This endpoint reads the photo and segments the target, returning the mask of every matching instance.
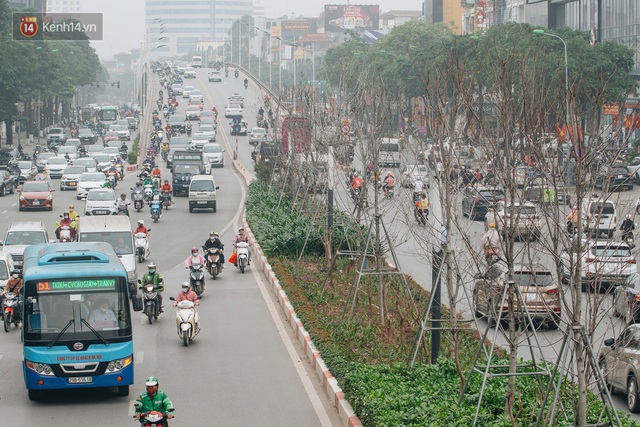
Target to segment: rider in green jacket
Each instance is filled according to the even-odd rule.
[[[135,418],[140,419],[141,415],[150,411],[156,411],[167,415],[167,419],[173,418],[174,407],[171,401],[166,394],[166,393],[158,389],[159,384],[157,378],[153,377],[148,377],[145,383],[146,387],[146,391],[139,395],[135,403],[135,409],[136,411]]]
[[[148,273],[145,274],[142,279],[140,288],[142,288],[148,284],[153,284],[158,292],[158,301],[160,308],[160,312],[163,312],[162,297],[162,292],[164,289],[164,284],[162,275],[156,271],[156,266],[153,262],[148,265]]]

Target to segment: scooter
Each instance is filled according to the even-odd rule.
[[[633,232],[631,231],[627,231],[622,233],[622,241],[628,245],[630,249],[634,249],[635,247]]]
[[[135,249],[136,257],[139,263],[141,263],[149,257],[150,251],[148,243],[148,238],[146,233],[135,233],[134,237],[135,241]],[[150,229],[147,230],[150,231]]]
[[[157,320],[160,313],[160,309],[158,295],[158,289],[155,285],[151,284],[146,285],[138,287],[143,290],[143,307],[144,313],[148,318],[149,325],[153,323],[153,320]],[[140,279],[138,283],[141,283]]]
[[[150,203],[150,213],[152,220],[153,218],[154,223],[158,222],[161,216],[161,202],[158,200],[151,200]]]
[[[134,208],[135,208],[137,212],[140,212],[144,205],[144,196],[142,192],[143,191],[135,191],[134,193],[133,191],[131,196],[133,201]]]
[[[188,346],[191,340],[195,338],[200,331],[199,324],[199,315],[196,309],[196,305],[194,302],[187,300],[183,300],[176,304],[177,311],[177,315],[176,319],[178,336],[182,339],[184,346]],[[175,297],[170,297],[170,300],[175,301]]]
[[[71,226],[66,225],[62,226],[58,225],[56,234],[58,237],[58,241],[61,243],[65,243],[73,241],[75,237],[75,229]]]
[[[139,420],[141,426],[146,427],[163,427],[168,425],[167,414],[161,413],[157,411],[149,411],[149,412],[142,414]]]
[[[416,209],[415,214],[416,220],[418,224],[418,225],[422,225],[424,226],[427,224],[429,211],[428,209]]]
[[[215,281],[217,277],[221,272],[220,255],[221,249],[213,247],[206,249],[206,258],[208,265],[208,270],[210,275],[211,275]]]
[[[153,185],[151,184],[146,184],[145,186],[144,184],[143,197],[144,201],[149,202],[151,201],[153,194]]]
[[[5,296],[2,302],[2,312],[3,316],[4,328],[5,332],[9,332],[11,322],[14,323],[14,326],[18,327],[21,318],[20,307],[20,302],[19,298],[17,294],[9,292]]]
[[[237,266],[240,269],[241,273],[244,273],[249,261],[249,244],[245,242],[239,242],[236,244],[237,252],[237,256],[236,260]]]
[[[129,215],[129,207],[130,203],[122,201],[122,199],[119,199],[116,203],[116,215],[130,216]]]
[[[203,265],[199,263],[193,263],[190,267],[190,281],[191,289],[200,297],[203,293],[205,289],[204,278],[204,272]]]
[[[172,198],[171,193],[167,191],[163,191],[160,196],[161,201],[163,209],[168,209],[169,207],[172,203]]]

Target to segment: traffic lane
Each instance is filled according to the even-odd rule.
[[[219,425],[247,425],[258,424],[268,426],[293,425],[320,425],[299,378],[274,325],[269,319],[268,310],[251,271],[253,264],[242,274],[229,263],[216,281],[206,274],[206,289],[198,309],[201,322],[201,332],[187,349],[178,337],[174,310],[170,305],[169,296],[176,296],[180,291],[180,283],[186,280],[187,270],[181,265],[165,273],[165,313],[151,326],[140,312],[134,328],[136,335],[136,351],[144,351],[145,367],[136,372],[136,382],[141,384],[145,376],[158,375],[162,388],[169,393],[177,409],[176,416],[185,425],[210,422],[213,417]],[[212,409],[206,412],[202,396],[215,403]]]

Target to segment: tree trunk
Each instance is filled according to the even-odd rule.
[[[6,133],[6,145],[10,146],[13,145],[13,120],[9,119],[7,119],[3,122],[5,123]]]

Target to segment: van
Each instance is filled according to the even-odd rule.
[[[216,190],[220,188],[216,186],[214,178],[210,175],[196,175],[191,178],[188,195],[189,201],[189,212],[191,213],[195,209],[207,209],[211,208],[216,213]]]
[[[136,264],[133,233],[129,217],[122,215],[104,215],[100,216],[88,216],[84,217],[79,221],[78,238],[78,242],[106,242],[111,244],[127,272],[129,287],[131,295],[135,295],[137,288],[137,279]]]
[[[380,145],[378,163],[378,167],[400,167],[400,146],[398,138],[383,138]]]
[[[0,290],[5,287],[9,279],[14,268],[13,257],[9,252],[5,251],[0,251]]]
[[[582,214],[584,221],[585,232],[598,236],[605,233],[610,239],[613,236],[617,227],[617,211],[615,203],[609,200],[606,200],[596,197],[583,201]]]
[[[16,221],[11,224],[6,233],[4,240],[0,242],[3,251],[9,252],[12,256],[15,269],[21,270],[23,265],[24,255],[24,251],[27,246],[44,243],[49,243],[49,239],[46,227],[42,222],[36,221]]]
[[[193,56],[191,60],[191,67],[194,68],[202,68],[202,57],[200,56]]]

